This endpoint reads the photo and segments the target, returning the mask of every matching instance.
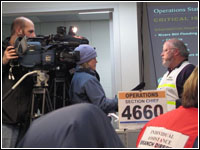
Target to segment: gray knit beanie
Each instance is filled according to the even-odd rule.
[[[94,48],[89,45],[85,44],[82,44],[75,48],[75,51],[79,51],[80,53],[80,61],[76,62],[78,65],[82,64],[89,61],[90,60],[97,57],[97,54]]]

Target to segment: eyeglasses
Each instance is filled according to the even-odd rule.
[[[174,50],[178,48],[169,48],[164,50],[161,52],[166,52],[170,50]]]

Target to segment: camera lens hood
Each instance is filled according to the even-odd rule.
[[[14,45],[16,52],[19,56],[22,56],[26,51],[28,46],[27,41],[27,37],[25,36],[23,37],[17,37],[15,41]]]

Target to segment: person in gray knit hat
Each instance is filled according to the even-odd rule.
[[[89,61],[90,60],[97,57],[97,54],[94,48],[89,45],[85,44],[80,45],[79,47],[75,48],[75,51],[79,51],[80,53],[80,61],[77,62],[78,65],[82,64]]]
[[[97,79],[95,71],[96,69],[97,59],[96,61],[97,54],[95,50],[92,46],[85,44],[83,44],[78,46],[75,50],[80,52],[80,59],[77,63],[76,72],[75,72],[71,82],[70,88],[69,90],[70,104],[85,103],[91,103],[97,106],[101,109],[107,114],[109,113],[116,112],[118,108],[118,99],[116,98],[112,99],[108,99],[106,96],[104,91],[98,79]]]

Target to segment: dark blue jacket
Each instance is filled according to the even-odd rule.
[[[79,104],[73,105],[58,109],[47,114],[35,120],[31,125],[29,129],[23,139],[19,144],[18,147],[29,148],[119,148],[124,147],[119,137],[112,126],[109,119],[101,109],[91,104],[84,104]]]
[[[97,79],[95,75],[95,72],[89,69],[85,69],[81,68],[78,66],[76,71],[71,82],[70,91],[69,89],[70,102],[71,104],[82,103],[91,103],[97,106],[103,110],[106,114],[112,112],[116,112],[118,107],[118,100],[117,98],[111,99],[106,98],[105,92],[104,91],[100,83]]]

